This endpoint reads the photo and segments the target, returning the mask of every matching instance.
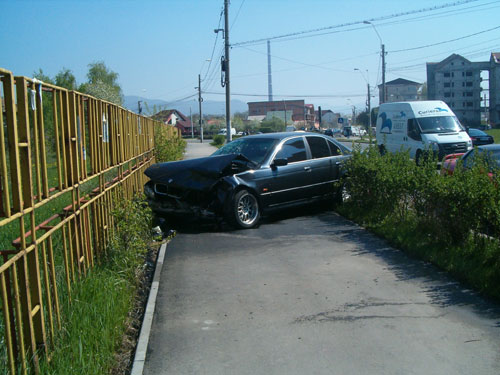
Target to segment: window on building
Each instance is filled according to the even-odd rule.
[[[444,83],[444,87],[447,88],[448,88],[452,85],[448,82],[446,83]]]
[[[471,77],[473,74],[473,72],[471,71],[467,71],[466,74],[467,77]]]
[[[462,77],[466,76],[465,75],[465,72],[462,71]]]
[[[472,97],[473,96],[473,92],[469,91],[467,92],[466,93],[467,98],[468,97]]]
[[[454,87],[454,82],[452,82],[451,85],[451,87]]]
[[[467,102],[467,107],[473,107],[473,102]]]
[[[468,87],[472,87],[473,86],[473,82],[466,82],[466,86]]]
[[[449,72],[445,72],[444,75],[444,77],[450,77],[450,73]]]
[[[462,87],[465,87],[465,82],[462,82]]]
[[[445,98],[451,97],[451,93],[449,92],[445,92],[444,95]]]
[[[454,77],[454,72],[451,72],[451,77]]]

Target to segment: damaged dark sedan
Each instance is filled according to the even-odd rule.
[[[156,164],[148,168],[144,173],[151,179],[145,186],[145,193],[149,203],[154,212],[159,215],[180,214],[206,217],[223,218],[240,228],[250,228],[256,226],[262,215],[281,208],[303,204],[317,200],[339,196],[340,189],[333,184],[341,178],[341,166],[351,155],[351,150],[329,137],[314,133],[294,132],[296,133],[275,133],[255,135],[237,139],[227,144],[208,157]]]

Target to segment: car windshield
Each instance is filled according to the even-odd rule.
[[[420,127],[422,133],[446,133],[463,131],[465,130],[460,123],[456,117],[452,116],[435,116],[431,117],[425,117],[417,118],[417,121]]]
[[[500,150],[492,150],[478,149],[476,150],[472,150],[468,156],[465,160],[464,163],[465,168],[471,168],[475,164],[477,160],[484,160],[488,166],[490,170],[500,169]]]
[[[470,130],[469,128],[469,135],[478,137],[479,136],[487,136],[487,134],[480,130],[471,128]]]
[[[278,140],[270,138],[257,138],[250,137],[246,138],[239,138],[229,143],[222,147],[211,155],[241,154],[256,164],[262,164]]]

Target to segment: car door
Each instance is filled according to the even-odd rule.
[[[286,141],[282,144],[280,149],[275,155],[274,160],[279,159],[287,159],[287,165],[279,166],[272,166],[268,182],[269,190],[267,200],[270,208],[280,205],[296,202],[305,199],[310,195],[311,175],[312,170],[311,165],[311,161],[308,157],[303,137],[296,137]]]
[[[306,136],[307,143],[311,154],[311,190],[312,196],[320,196],[332,191],[331,181],[333,180],[331,152],[326,139],[319,136]]]

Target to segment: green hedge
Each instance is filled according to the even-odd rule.
[[[453,176],[440,176],[436,170],[436,160],[427,160],[422,167],[417,166],[405,152],[381,156],[374,146],[365,151],[355,150],[352,158],[347,164],[347,182],[350,198],[340,209],[343,214],[385,237],[396,246],[431,261],[488,294],[500,298],[500,203],[499,177],[488,177],[485,161],[479,162],[477,166],[465,172],[459,165]]]

